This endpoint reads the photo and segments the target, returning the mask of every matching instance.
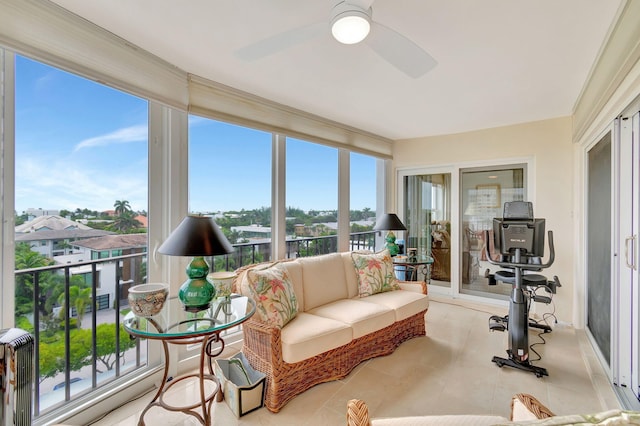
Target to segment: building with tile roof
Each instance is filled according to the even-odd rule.
[[[33,251],[37,252],[49,258],[62,255],[73,254],[73,243],[80,240],[116,234],[114,232],[95,229],[81,223],[77,222],[55,215],[40,216],[30,221],[15,227],[15,243],[23,242],[28,243]]]

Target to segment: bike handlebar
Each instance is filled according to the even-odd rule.
[[[548,232],[549,258],[547,262],[543,264],[516,263],[512,262],[504,262],[496,261],[492,260],[489,250],[489,231],[485,229],[485,254],[489,263],[502,267],[511,268],[520,268],[525,270],[538,271],[550,267],[553,263],[555,259],[555,255],[553,239],[553,233],[550,229]]]

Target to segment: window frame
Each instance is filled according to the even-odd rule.
[[[159,259],[156,250],[188,212],[188,115],[186,110],[176,109],[143,96],[148,102],[148,174],[148,212],[149,216],[148,245],[150,253],[147,272],[149,281],[170,283],[174,292],[184,279],[184,272],[188,259],[176,257]],[[15,154],[15,51],[0,46],[1,89],[0,96],[0,126],[3,130],[0,141],[2,147],[0,189],[3,200],[1,213],[2,279],[0,299],[3,308],[0,324],[4,329],[14,326],[14,286]],[[68,402],[64,406],[38,417],[34,424],[44,424],[63,420],[87,423],[99,412],[106,412],[140,395],[161,377],[162,357],[158,342],[149,342],[148,368],[102,387],[100,394],[94,392]],[[278,226],[278,220],[284,221],[284,215],[276,213],[286,211],[283,186],[286,166],[284,147],[286,135],[273,132],[272,181],[272,192],[281,195],[272,197],[273,227],[278,240],[274,246],[276,255],[284,246],[285,226]],[[338,223],[349,223],[350,160],[349,153],[358,151],[338,147]],[[380,211],[382,201],[386,205],[388,199],[386,177],[391,164],[390,160],[377,157],[376,189],[376,211]],[[184,348],[172,347],[169,355],[178,359],[179,363],[172,363],[171,376],[196,368],[196,357]],[[339,251],[348,250],[350,226],[339,226]],[[62,69],[85,78],[90,78],[80,64],[75,62]],[[59,64],[30,53],[29,58],[59,68]],[[95,408],[90,415],[86,409],[89,405]],[[110,84],[113,89],[123,90]],[[335,144],[325,145],[336,148]]]

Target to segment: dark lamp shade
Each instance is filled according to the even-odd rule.
[[[408,230],[400,220],[396,214],[390,213],[383,215],[377,220],[373,230],[378,231],[389,230],[387,231],[398,230]]]
[[[190,215],[185,217],[182,221],[158,249],[159,253],[176,256],[210,256],[227,254],[233,252],[234,249],[212,218],[207,216],[194,216]]]

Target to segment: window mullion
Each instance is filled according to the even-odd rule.
[[[271,255],[273,260],[286,258],[286,136],[274,133],[272,141],[272,185],[271,192],[272,196],[271,205],[272,212],[271,221],[272,234],[271,235],[272,251]]]
[[[15,69],[14,65],[15,57],[14,53],[0,48],[0,186],[0,204],[2,208],[0,212],[0,242],[2,246],[0,262],[2,274],[0,285],[0,306],[2,306],[2,313],[0,317],[0,330],[14,326],[15,292],[14,269],[15,264],[14,251],[14,238],[15,230],[14,226],[15,194],[15,94]]]
[[[338,235],[338,252],[349,251],[350,223],[350,151],[343,149],[339,149],[338,152]]]

